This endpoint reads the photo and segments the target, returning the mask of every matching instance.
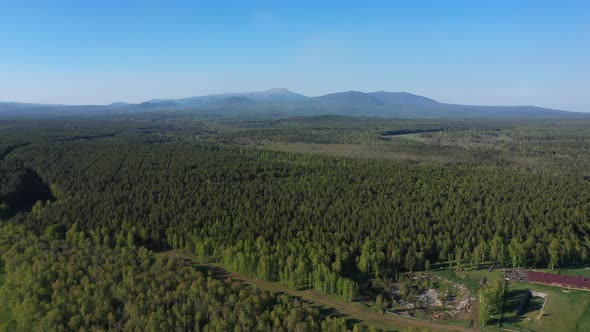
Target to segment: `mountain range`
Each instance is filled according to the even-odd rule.
[[[54,116],[84,114],[117,114],[151,112],[180,112],[199,115],[214,116],[280,117],[291,116],[318,115],[332,114],[337,115],[409,118],[490,118],[528,117],[532,118],[571,117],[586,117],[590,114],[572,112],[531,106],[484,106],[449,104],[441,103],[429,98],[405,92],[387,92],[383,91],[367,93],[358,91],[337,92],[315,97],[309,97],[281,88],[274,88],[266,91],[242,93],[229,93],[174,99],[154,99],[135,104],[119,102],[108,105],[61,105],[0,102],[0,118],[12,118],[42,116]]]

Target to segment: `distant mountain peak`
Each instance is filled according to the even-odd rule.
[[[265,91],[253,92],[237,94],[251,98],[256,100],[277,101],[293,101],[306,99],[307,97],[297,93],[295,93],[285,88],[272,88]]]
[[[313,100],[322,102],[333,103],[331,104],[337,103],[348,106],[373,105],[381,105],[384,103],[377,98],[369,94],[363,92],[351,90],[351,91],[331,93],[322,96],[314,97]]]
[[[295,94],[295,93],[285,88],[272,88],[268,90],[263,93],[272,94]]]
[[[124,102],[114,102],[110,104],[107,106],[119,107],[131,105],[130,103]]]

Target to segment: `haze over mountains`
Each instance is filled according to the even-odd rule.
[[[467,117],[476,118],[521,117],[577,117],[588,116],[588,114],[564,111],[531,106],[480,106],[439,103],[435,100],[405,92],[388,92],[382,91],[369,93],[354,91],[332,93],[316,97],[309,97],[281,88],[274,88],[267,91],[217,94],[176,99],[154,99],[136,104],[119,102],[108,105],[53,105],[24,103],[0,102],[0,118],[9,118],[85,114],[119,114],[143,112],[185,112],[196,115],[223,116],[277,117],[332,114],[337,115],[412,118],[462,118]]]

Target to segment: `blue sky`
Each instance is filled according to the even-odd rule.
[[[535,105],[578,111],[590,111],[590,1],[251,1],[57,1],[2,0],[0,6],[0,100],[76,104],[110,103],[116,101],[136,102],[154,98],[184,97],[212,93],[263,90],[273,87],[285,87],[309,96],[344,90],[377,91],[408,91],[446,102],[493,105]]]

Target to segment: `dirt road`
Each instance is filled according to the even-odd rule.
[[[407,327],[412,327],[437,331],[461,331],[472,332],[477,330],[459,326],[444,325],[422,320],[417,320],[403,317],[392,314],[381,314],[371,308],[356,302],[349,303],[339,298],[332,296],[320,294],[312,290],[294,290],[277,282],[270,282],[254,278],[225,270],[221,264],[213,263],[204,263],[195,256],[184,252],[170,251],[161,254],[168,255],[190,260],[201,266],[210,270],[213,275],[219,277],[228,277],[248,283],[264,290],[276,293],[283,293],[298,297],[326,308],[331,308],[335,310],[339,313],[348,317],[382,329],[390,330]]]

